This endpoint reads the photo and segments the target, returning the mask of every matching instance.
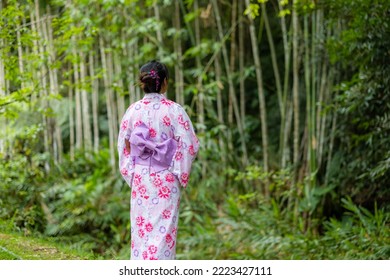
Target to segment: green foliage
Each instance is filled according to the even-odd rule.
[[[342,17],[343,30],[330,38],[328,43],[332,60],[338,65],[341,73],[341,84],[336,100],[338,117],[337,149],[343,159],[340,163],[340,171],[332,179],[332,183],[340,185],[341,194],[351,195],[356,202],[367,205],[372,209],[376,200],[382,206],[389,205],[390,189],[388,185],[390,178],[389,167],[387,163],[388,156],[386,152],[390,144],[390,135],[388,114],[390,101],[390,79],[390,58],[386,47],[390,44],[390,36],[388,18],[390,14],[390,2],[385,0],[371,1],[341,1],[333,0],[327,2],[329,10],[329,18],[330,24],[336,24]]]
[[[120,87],[119,80],[130,86],[135,84],[128,70],[158,55],[171,69],[178,64],[178,54],[172,51],[175,39],[180,38],[183,49],[184,98],[191,119],[196,120],[196,108],[201,92],[204,99],[205,123],[195,124],[202,147],[194,164],[189,187],[182,192],[178,255],[178,259],[389,259],[389,196],[390,167],[389,140],[390,68],[388,49],[390,43],[389,24],[390,8],[388,0],[352,1],[331,0],[323,1],[325,18],[329,28],[327,46],[334,71],[340,82],[329,102],[327,113],[337,113],[336,141],[329,162],[307,176],[305,161],[298,175],[291,169],[281,169],[275,152],[271,152],[272,162],[269,172],[264,172],[258,161],[261,155],[257,95],[251,52],[244,53],[244,68],[246,108],[244,127],[245,133],[241,138],[234,121],[221,123],[215,106],[219,89],[222,94],[223,117],[227,120],[229,103],[227,81],[224,68],[221,79],[217,81],[213,62],[220,56],[222,44],[226,44],[229,55],[232,47],[231,35],[239,30],[230,28],[230,1],[216,1],[224,9],[223,20],[224,42],[215,41],[214,17],[202,8],[208,1],[199,1],[201,7],[195,12],[192,0],[180,1],[184,27],[179,30],[170,26],[174,1],[142,1],[134,0],[112,1],[71,1],[70,7],[66,0],[40,1],[42,14],[51,9],[54,50],[49,49],[49,42],[30,29],[32,2],[12,0],[0,11],[0,58],[6,70],[7,94],[0,96],[0,123],[6,126],[0,132],[5,147],[0,156],[0,220],[8,220],[7,226],[0,225],[0,233],[16,231],[29,237],[33,235],[50,236],[68,248],[97,253],[93,258],[128,259],[130,236],[129,206],[130,192],[118,173],[110,168],[107,135],[109,123],[106,116],[104,88],[99,84],[99,131],[101,138],[98,153],[78,149],[73,160],[70,156],[70,133],[69,110],[73,105],[65,92],[70,87],[92,91],[91,81],[101,77],[110,70],[101,68],[99,39],[103,40],[107,52],[118,55],[123,73],[114,75],[111,86],[117,96],[127,96],[127,87]],[[267,104],[269,108],[270,151],[278,149],[280,117],[274,86],[271,61],[267,44],[260,43]],[[65,160],[58,162],[54,154],[44,153],[44,135],[54,118],[62,130]],[[74,84],[74,65],[90,53],[95,57],[95,77],[86,77],[85,84]],[[297,9],[299,17],[311,15],[318,6],[314,1],[298,1],[297,7],[283,0],[279,14],[289,22],[291,9]],[[283,65],[282,39],[277,11],[268,13],[275,42],[279,67]],[[59,92],[46,93],[42,80],[48,69],[57,69],[59,73]],[[259,38],[265,38],[259,8],[271,1],[255,0],[245,10],[245,14],[260,22]],[[25,258],[20,251],[0,244],[0,258],[9,259]],[[240,142],[243,137],[247,143],[250,166],[243,166],[240,157]],[[192,27],[195,20],[199,20],[202,34],[200,43],[196,45]],[[23,74],[19,66],[18,45],[23,49],[22,61],[27,62]],[[234,87],[238,88],[240,75],[237,71],[232,73]],[[152,16],[156,3],[160,10],[161,22]],[[54,52],[56,60],[49,63],[49,50]],[[244,48],[248,47],[248,34],[244,31]],[[156,32],[162,32],[163,42],[156,40]],[[321,185],[325,176],[329,178],[327,185]],[[308,131],[302,130],[303,143]],[[36,42],[44,49],[37,52]],[[85,67],[89,67],[90,59],[85,59]]]
[[[329,221],[325,223],[326,234],[324,238],[329,247],[329,252],[333,251],[343,254],[345,259],[371,259],[375,260],[384,259],[389,259],[390,255],[390,248],[389,244],[390,238],[390,234],[389,225],[390,217],[389,213],[378,209],[375,205],[374,213],[372,213],[365,208],[354,205],[350,197],[342,200],[344,206],[348,211],[341,221],[333,218]]]
[[[69,160],[61,166],[63,179],[54,182],[46,188],[44,195],[50,214],[45,234],[52,236],[66,237],[73,242],[73,246],[91,250],[115,258],[118,251],[129,242],[129,200],[130,194],[129,189],[118,175],[113,176],[107,163],[109,156],[107,150],[103,150],[98,154],[85,157],[79,154],[75,163]]]

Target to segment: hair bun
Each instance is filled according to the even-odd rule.
[[[152,81],[154,79],[146,72],[145,72],[141,74],[140,81],[143,83],[148,83]]]
[[[139,79],[142,88],[145,93],[160,92],[163,84],[165,80],[168,80],[168,71],[167,67],[163,64],[154,60],[142,66],[140,70]]]

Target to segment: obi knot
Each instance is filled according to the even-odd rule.
[[[143,123],[142,123],[133,129],[129,141],[131,146],[131,150],[130,155],[135,157],[135,164],[149,166],[149,168],[153,168],[155,172],[158,172],[169,168],[178,145],[177,140],[170,138],[162,142],[155,142],[150,136],[150,132],[148,127]]]

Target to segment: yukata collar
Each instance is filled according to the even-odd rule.
[[[156,100],[154,101],[159,100],[166,99],[167,97],[166,98],[166,93],[146,93],[143,98],[143,100],[151,100],[149,101]]]

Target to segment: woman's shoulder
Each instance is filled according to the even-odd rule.
[[[185,112],[185,111],[184,107],[180,104],[171,100],[167,99],[165,99],[169,109],[170,109],[171,112],[177,113],[181,113]]]

